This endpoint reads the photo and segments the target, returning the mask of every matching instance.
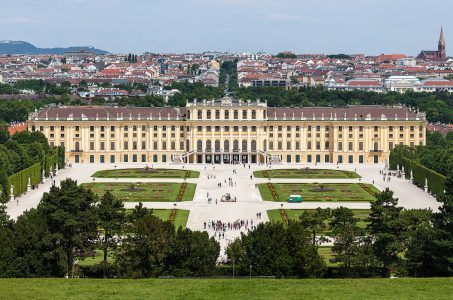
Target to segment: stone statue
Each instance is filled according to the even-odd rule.
[[[42,171],[42,175],[41,182],[44,183],[46,182],[45,173],[44,168]]]
[[[413,170],[411,170],[410,173],[410,180],[413,184],[414,179],[413,176]]]
[[[425,184],[424,188],[425,192],[428,192],[428,181],[426,177],[425,180]]]
[[[27,190],[27,192],[31,191],[31,182],[30,177],[28,177]]]
[[[12,185],[10,185],[10,201],[14,201],[15,197],[14,196],[14,186]]]

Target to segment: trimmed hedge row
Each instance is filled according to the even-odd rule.
[[[428,191],[435,195],[439,195],[444,192],[445,186],[446,176],[436,172],[426,167],[415,161],[402,156],[392,155],[390,157],[390,169],[396,170],[399,164],[401,171],[404,166],[405,176],[406,179],[410,179],[410,174],[412,170],[414,183],[421,188],[424,188],[425,184],[425,179],[429,180],[428,181]]]
[[[10,186],[13,185],[14,187],[14,196],[16,197],[22,194],[27,191],[28,178],[30,178],[30,184],[33,185],[39,184],[41,179],[41,163],[35,163],[35,164],[23,170],[8,177],[7,182],[7,188],[6,188],[8,196],[10,195]]]
[[[6,193],[9,198],[10,194],[10,186],[13,185],[14,187],[14,195],[15,197],[19,196],[27,191],[28,179],[30,176],[30,185],[38,185],[41,181],[42,174],[42,170],[44,170],[45,176],[48,177],[50,176],[50,171],[55,169],[58,164],[59,169],[64,168],[65,164],[65,152],[63,147],[57,147],[56,151],[53,153],[45,156],[43,161],[35,164],[19,172],[12,175],[7,178],[7,185],[5,189]]]

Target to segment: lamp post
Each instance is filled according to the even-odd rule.
[[[235,276],[235,259],[233,259],[233,280]]]

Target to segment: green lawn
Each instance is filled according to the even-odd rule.
[[[293,178],[316,179],[323,179],[332,178],[336,179],[341,178],[341,179],[348,178],[361,178],[356,172],[340,170],[330,169],[320,169],[302,168],[299,169],[273,169],[256,171],[253,173],[255,177],[260,178]]]
[[[180,228],[181,226],[184,230],[185,229],[190,211],[188,210],[183,210],[177,209],[176,211],[176,215],[175,219],[173,223],[176,229]],[[154,215],[164,221],[165,221],[169,220],[170,214],[172,210],[170,209],[153,209],[153,215]]]
[[[277,201],[272,195],[272,193],[268,186],[268,183],[262,183],[258,185],[261,196],[265,201],[273,201],[286,202],[288,197],[294,194],[298,194],[302,196],[304,202],[318,201],[325,202],[350,201],[364,201],[368,202],[375,201],[375,196],[371,193],[377,193],[380,191],[371,184],[347,183],[325,183],[321,184],[311,183],[271,183],[277,196]],[[317,189],[322,186],[322,190]]]
[[[113,195],[126,202],[171,202],[176,201],[178,195],[181,189],[182,183],[134,183],[136,189],[132,189],[131,183],[111,182],[96,182],[92,183],[86,183],[81,185],[90,189],[101,197],[106,191],[110,191]],[[190,183],[185,183],[186,187],[181,201],[191,201],[194,196],[196,184]]]
[[[147,279],[140,280],[129,279],[0,279],[0,294],[2,299],[146,299],[150,298],[157,299],[248,299],[392,299],[450,299],[453,292],[453,278],[402,278],[400,279],[260,279]]]
[[[370,210],[364,210],[356,209],[351,211],[353,211],[354,215],[358,220],[357,225],[362,228],[365,228],[367,224],[366,220],[369,216]],[[289,220],[297,221],[302,213],[306,211],[310,213],[314,213],[316,211],[312,209],[286,209],[284,210]],[[267,210],[268,216],[270,221],[279,222],[283,222],[279,209],[273,210]],[[330,231],[323,231],[322,234],[328,235]],[[325,220],[327,224],[331,220]]]
[[[92,177],[111,178],[198,178],[200,173],[198,171],[177,169],[145,168],[132,168],[128,169],[117,169],[105,170],[99,171],[92,175]]]
[[[333,263],[329,260],[335,257],[335,255],[332,251],[332,247],[324,246],[326,247],[323,246],[319,247],[318,248],[318,253],[324,260],[327,266],[336,266],[339,264],[335,262]]]
[[[99,250],[95,250],[94,252],[94,256],[87,257],[82,260],[78,260],[77,264],[80,266],[89,266],[101,263],[103,260],[103,251]],[[108,255],[108,261],[111,262],[113,261],[113,258],[109,250]]]

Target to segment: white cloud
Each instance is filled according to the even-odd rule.
[[[0,23],[3,24],[17,25],[22,24],[29,24],[36,23],[36,20],[30,18],[24,17],[15,17],[11,18],[8,18],[0,20]]]

